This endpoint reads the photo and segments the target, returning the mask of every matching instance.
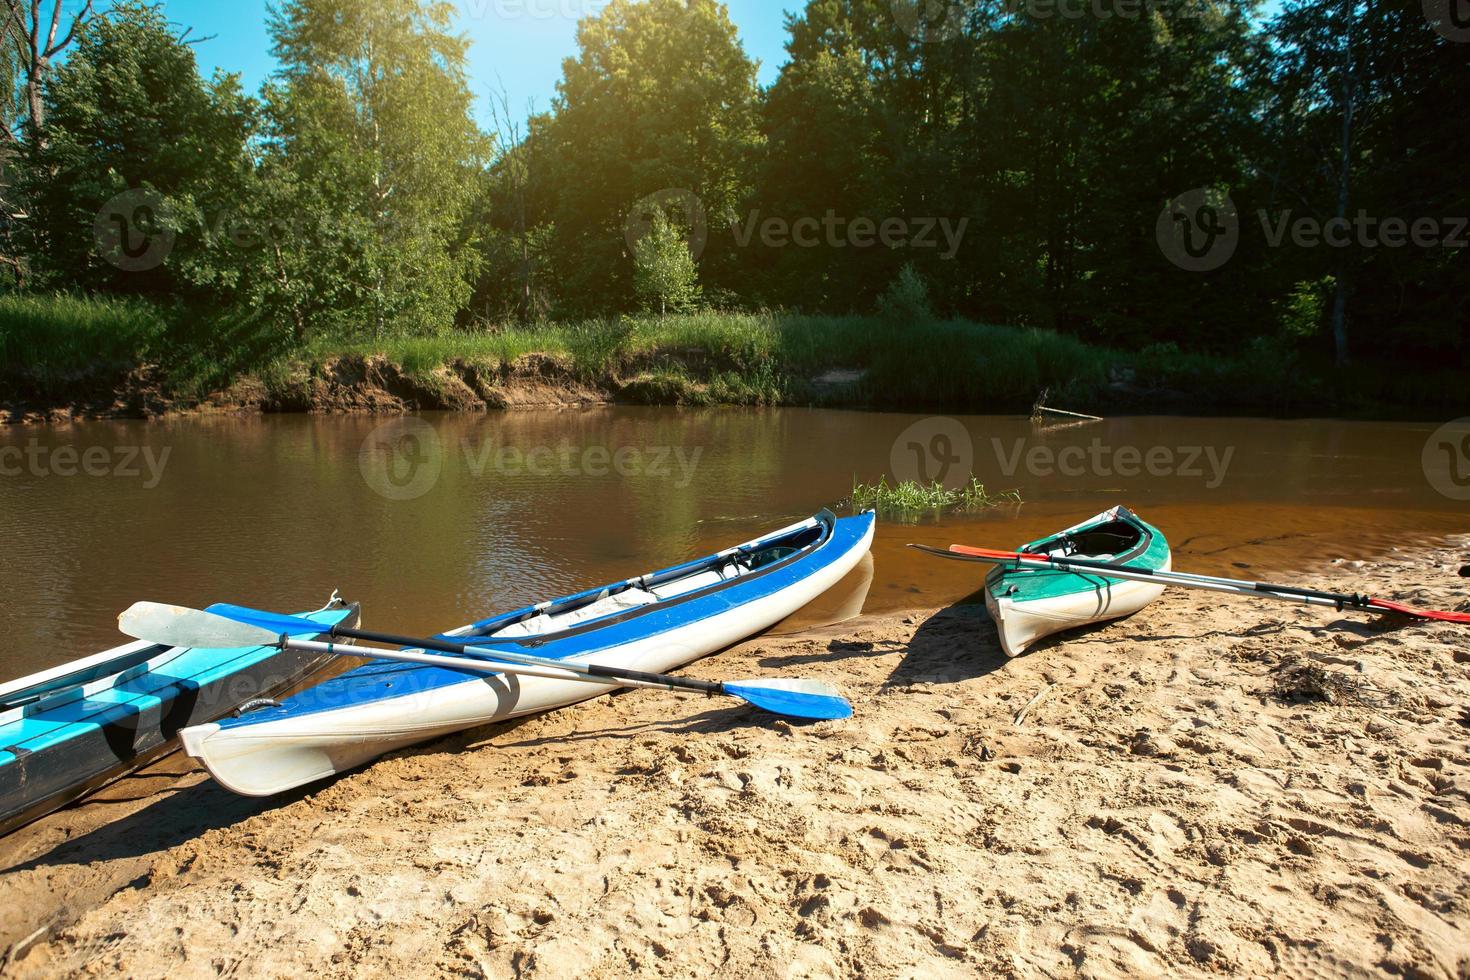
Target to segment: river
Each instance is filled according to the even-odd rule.
[[[1170,535],[1179,569],[1262,577],[1310,570],[1331,559],[1365,558],[1470,527],[1470,508],[1426,458],[1429,424],[1140,417],[1042,429],[1018,417],[934,417],[827,410],[618,409],[426,416],[398,419],[280,416],[0,428],[0,538],[5,544],[5,601],[0,607],[0,677],[9,678],[122,643],[113,623],[118,612],[139,598],[198,606],[222,600],[292,611],[318,607],[335,589],[363,605],[366,624],[407,634],[443,630],[504,610],[654,569],[734,544],[845,500],[855,480],[958,479],[972,471],[992,490],[1020,490],[1024,504],[881,523],[871,564],[784,628],[867,610],[944,605],[973,595],[981,572],[907,551],[907,541],[1011,547],[1113,506],[1127,504]]]

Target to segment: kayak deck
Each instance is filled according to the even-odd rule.
[[[545,660],[565,660],[664,674],[771,627],[837,583],[870,550],[874,529],[873,514],[840,519],[825,511],[818,516],[706,558],[490,618],[444,634],[439,638],[477,648],[492,662],[497,649],[526,653]],[[397,663],[379,660],[334,677],[281,703],[182,732],[185,748],[226,788],[248,795],[268,795],[351,769],[389,751],[468,728],[576,703],[614,690],[618,685],[502,674],[478,675],[446,667]]]
[[[302,680],[325,662],[321,655],[284,652],[268,647],[215,650],[176,648],[138,642],[6,684],[5,700],[0,715],[0,833],[6,833],[173,749],[178,731],[188,725],[215,720],[250,700],[270,696]],[[306,616],[326,626],[357,621],[358,607],[336,603]]]
[[[1128,511],[1122,510],[1110,512],[1058,534],[1022,545],[1018,552],[1103,561],[1140,569],[1161,570],[1170,560],[1170,548],[1163,534]],[[1048,601],[1081,594],[1090,594],[1120,584],[1122,580],[1109,578],[1104,575],[1045,568],[999,567],[987,576],[987,588],[1017,604]]]

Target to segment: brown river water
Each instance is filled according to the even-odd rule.
[[[958,479],[972,470],[991,490],[1019,489],[1024,504],[881,523],[871,563],[780,629],[788,631],[853,614],[950,603],[974,595],[981,571],[905,550],[907,541],[1012,547],[1120,504],[1128,504],[1170,536],[1178,568],[1259,578],[1318,570],[1329,559],[1363,559],[1470,527],[1467,444],[1444,442],[1433,424],[1139,417],[1041,429],[1017,417],[934,417],[825,410],[605,409],[379,419],[288,416],[0,428],[0,524],[5,592],[0,618],[0,680],[121,644],[114,616],[139,598],[198,606],[222,600],[293,612],[317,607],[335,590],[363,605],[366,624],[403,633],[427,633],[702,555],[844,502],[855,480]]]

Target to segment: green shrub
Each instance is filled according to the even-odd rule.
[[[903,326],[930,323],[933,319],[927,284],[912,263],[904,264],[899,274],[880,298],[878,305],[879,316],[893,326]]]

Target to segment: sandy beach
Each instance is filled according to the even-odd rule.
[[[0,841],[0,965],[7,976],[615,977],[636,973],[741,977],[1246,975],[1470,977],[1470,636],[1466,630],[1176,590],[1134,619],[1059,638],[1012,662],[1004,659],[981,603],[863,618],[795,636],[756,639],[689,669],[713,679],[768,674],[824,678],[843,686],[858,710],[854,720],[798,727],[725,703],[637,691],[424,745],[307,792],[265,801],[231,796],[179,755]],[[1301,571],[1303,582],[1443,608],[1467,608],[1470,537],[1365,563],[1323,564]]]

